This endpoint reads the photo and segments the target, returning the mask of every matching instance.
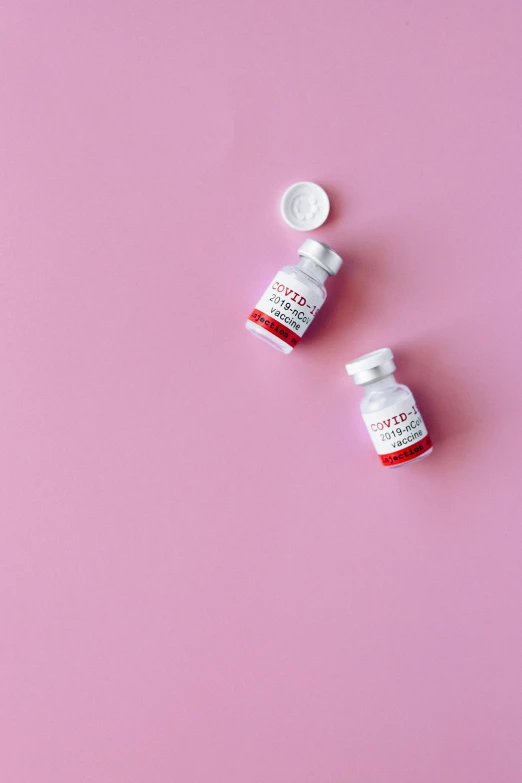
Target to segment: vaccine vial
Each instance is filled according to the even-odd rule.
[[[291,353],[317,315],[326,298],[327,294],[324,283],[328,277],[337,274],[342,264],[342,258],[327,245],[312,239],[306,239],[299,251],[299,260],[297,264],[283,267],[276,275],[256,305],[245,324],[248,331],[284,353]]]
[[[356,385],[362,386],[365,395],[361,403],[361,413],[371,439],[383,466],[393,468],[422,459],[430,454],[433,449],[431,440],[412,393],[408,387],[397,383],[394,377],[395,365],[391,348],[383,348],[358,358],[346,365],[346,369]]]

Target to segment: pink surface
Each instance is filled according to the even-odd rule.
[[[0,13],[0,200],[2,427],[0,514],[1,674],[0,779],[8,783],[468,783],[520,783],[522,772],[521,382],[522,114],[520,96],[522,8],[519,0],[428,2],[361,0],[250,2],[101,1],[84,3],[7,0]],[[246,333],[243,320],[278,267],[293,260],[301,239],[278,216],[278,198],[287,185],[301,178],[319,181],[332,196],[333,218],[313,236],[330,242],[347,260],[320,318],[291,357],[279,355]],[[358,414],[359,393],[344,374],[346,360],[387,343],[397,350],[400,379],[412,386],[436,444],[432,459],[391,474],[379,466]]]

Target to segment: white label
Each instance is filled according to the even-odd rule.
[[[416,406],[414,396],[410,393],[404,400],[389,407],[376,412],[362,414],[365,423],[375,448],[380,457],[383,464],[387,466],[396,465],[416,458],[431,448],[431,440],[421,415]]]
[[[289,345],[295,347],[321,307],[323,300],[320,292],[284,272],[279,272],[258,302],[249,319],[276,336]]]

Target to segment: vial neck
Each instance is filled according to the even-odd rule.
[[[364,390],[365,396],[369,396],[376,392],[380,392],[384,391],[389,388],[396,385],[395,375],[391,374],[387,376],[364,385]]]
[[[299,261],[296,266],[299,269],[312,278],[321,284],[323,284],[329,276],[325,269],[315,262],[308,258],[304,257],[300,257]]]

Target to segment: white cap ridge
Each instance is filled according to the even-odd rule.
[[[395,371],[396,367],[393,357],[393,353],[390,348],[386,347],[364,355],[354,360],[346,365],[346,370],[349,376],[351,376],[356,385],[364,385],[383,378],[391,374]]]
[[[291,185],[284,193],[281,202],[281,214],[286,223],[293,228],[302,231],[309,231],[317,228],[325,222],[330,210],[330,204],[328,196],[323,188],[313,182],[303,181]]]

